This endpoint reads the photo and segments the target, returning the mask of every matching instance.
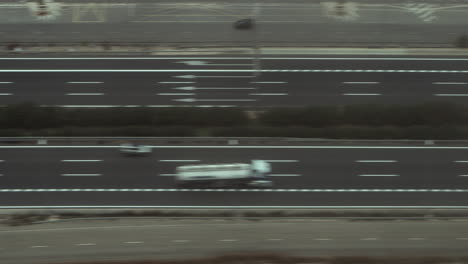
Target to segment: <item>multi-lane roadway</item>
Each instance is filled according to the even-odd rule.
[[[26,101],[33,101],[39,104],[83,107],[98,106],[133,106],[144,105],[156,107],[185,106],[204,106],[208,105],[253,107],[314,105],[321,104],[386,103],[417,103],[427,101],[447,101],[464,103],[468,96],[467,57],[415,56],[410,57],[370,56],[320,56],[297,54],[290,55],[182,56],[164,56],[113,58],[109,57],[87,58],[0,58],[0,104],[4,105]]]
[[[4,207],[15,206],[38,207],[83,206],[87,207],[98,206],[237,207],[327,207],[443,207],[468,208],[468,147],[438,146],[313,146],[228,146],[153,146],[153,155],[146,157],[127,157],[120,155],[117,146],[1,146],[0,151],[0,204]],[[272,189],[181,189],[176,187],[173,179],[175,167],[184,164],[221,163],[232,162],[247,162],[251,159],[263,159],[271,162],[273,169],[270,175],[276,184]]]

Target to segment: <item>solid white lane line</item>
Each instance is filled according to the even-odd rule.
[[[28,57],[30,58],[22,57],[1,57],[0,60],[182,60],[180,59],[189,60],[227,60],[225,59],[234,60],[249,60],[253,57],[225,57],[219,56],[221,57],[54,57]],[[400,57],[331,57],[266,57],[262,57],[262,59],[269,60],[352,60],[378,60],[376,61],[387,60],[391,61],[393,60],[398,61],[402,60],[413,61],[468,61],[468,58],[422,58]]]
[[[453,96],[453,97],[460,96],[468,96],[468,94],[434,94],[434,96],[444,96],[448,97]]]
[[[459,85],[468,84],[468,82],[434,82],[431,84],[442,84],[455,85]]]
[[[399,70],[397,69],[393,70],[371,69],[348,69],[350,70],[342,69],[264,69],[260,70],[250,69],[176,69],[0,69],[0,72],[8,73],[13,72],[39,72],[54,73],[58,72],[63,73],[63,72],[72,73],[94,72],[105,73],[131,72],[148,73],[162,72],[166,73],[181,72],[187,72],[191,73],[198,72],[211,72],[216,73],[220,72],[239,73],[263,72],[267,73],[286,72],[292,72],[296,73],[305,72],[310,73],[308,72],[320,73],[324,72],[331,73],[468,73],[468,70]],[[252,76],[195,76],[197,78],[205,77],[216,78],[242,78],[252,78]],[[173,77],[186,78],[193,78],[191,77],[185,77],[175,76]],[[195,75],[188,75],[193,76]]]
[[[99,162],[104,160],[61,160],[61,162]]]
[[[79,96],[87,96],[100,95],[104,95],[104,93],[66,93],[66,95]]]
[[[375,93],[344,93],[341,95],[350,96],[374,96],[381,95],[383,94]]]
[[[50,246],[47,245],[39,245],[35,246],[31,246],[31,248],[46,248]]]
[[[167,95],[171,96],[184,95],[194,95],[194,93],[158,93],[155,95]]]
[[[266,84],[277,84],[288,83],[286,82],[270,82],[264,81],[266,82],[249,82],[252,83],[258,83],[263,84],[261,83]]]
[[[159,176],[174,176],[177,174],[159,174]]]
[[[192,83],[196,83],[194,82],[160,82],[158,83],[165,84],[183,84]]]
[[[288,93],[251,93],[248,95],[262,95],[271,96],[284,95],[288,95]]]
[[[299,162],[299,160],[264,160],[267,162]]]
[[[0,82],[0,84],[10,84],[15,82]]]
[[[100,176],[103,174],[61,174],[61,176]]]
[[[78,82],[70,81],[72,82],[68,82],[66,83],[75,84],[99,84],[104,82],[100,82],[98,81],[99,82],[94,81],[93,83],[93,81],[89,82]]]
[[[468,193],[468,189],[181,189],[174,188],[170,189],[147,189],[137,188],[115,189],[107,189],[103,188],[99,189],[93,188],[79,188],[43,189],[37,189],[31,188],[29,189],[0,189],[0,193],[11,192],[221,192],[219,191],[228,192],[240,192],[238,191],[247,192],[300,192],[323,193],[330,193],[334,192],[339,193],[347,192],[352,193],[432,193],[436,192],[441,193]],[[467,208],[467,206],[444,206],[448,208]],[[12,207],[17,208],[21,208],[21,206],[0,206],[0,208],[7,208]],[[375,208],[387,208],[384,206],[375,206]],[[373,206],[363,206],[368,208],[372,208]],[[412,206],[401,206],[403,208],[410,207]],[[440,206],[427,206],[431,208]],[[362,206],[354,206],[358,208],[362,208]],[[186,207],[192,207],[191,205]],[[198,206],[194,206],[195,209]]]
[[[13,95],[13,93],[0,93],[0,97],[1,96]]]
[[[141,244],[145,242],[142,241],[128,241],[123,243],[130,244]]]
[[[394,174],[361,174],[358,176],[371,177],[393,177],[398,176],[400,175]]]
[[[239,240],[231,239],[223,239],[218,241],[223,242],[234,242]]]
[[[88,246],[97,245],[94,243],[82,243],[78,244],[75,245],[79,246]]]
[[[277,177],[292,177],[301,176],[301,174],[268,174],[268,176]]]
[[[159,160],[159,162],[198,162],[201,160]]]
[[[191,241],[189,240],[172,240],[172,242],[177,243],[186,243]]]
[[[343,84],[377,84],[380,82],[343,82]]]
[[[356,162],[363,163],[372,163],[374,162],[379,163],[385,163],[398,162],[395,160],[356,160]]]
[[[160,108],[181,107],[237,107],[237,105],[48,105],[51,106],[67,107],[72,108],[103,108],[122,107],[156,107]],[[43,106],[48,106],[46,105],[40,105]]]

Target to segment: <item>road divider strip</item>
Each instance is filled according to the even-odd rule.
[[[133,188],[123,189],[109,189],[75,188],[71,188],[69,189],[0,189],[0,192],[6,193],[7,192],[312,192],[323,193],[346,192],[357,193],[361,192],[370,193],[375,193],[382,192],[387,193],[391,192],[402,193],[431,193],[435,192],[446,193],[467,193],[468,189],[175,189],[138,189]]]

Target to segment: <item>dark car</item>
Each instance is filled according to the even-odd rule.
[[[242,19],[235,22],[234,23],[234,28],[239,29],[249,29],[253,27],[254,25],[254,20],[250,18],[246,19]]]

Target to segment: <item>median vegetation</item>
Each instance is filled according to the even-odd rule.
[[[202,136],[237,137],[290,137],[344,139],[468,139],[468,106],[439,102],[431,102],[414,105],[379,105],[375,104],[336,106],[316,106],[296,108],[272,108],[254,112],[239,108],[152,108],[148,107],[78,108],[44,107],[31,103],[25,103],[7,106],[0,108],[0,136],[6,137],[27,136],[147,136],[175,137]]]

